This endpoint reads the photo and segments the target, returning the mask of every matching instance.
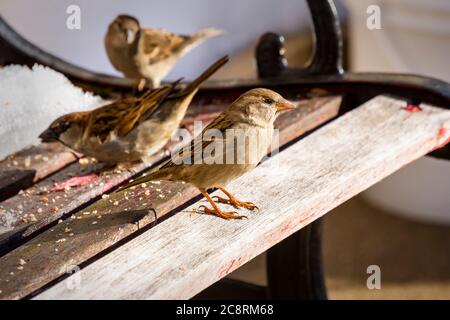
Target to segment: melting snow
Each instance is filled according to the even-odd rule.
[[[105,103],[101,98],[90,93],[85,92],[71,83],[64,75],[46,67],[36,64],[31,68],[19,65],[12,65],[0,68],[0,160],[10,154],[20,150],[39,141],[38,136],[53,120],[62,115],[70,112],[88,110]]]

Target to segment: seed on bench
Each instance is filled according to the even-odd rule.
[[[102,194],[102,199],[105,199],[109,197],[109,195],[108,194],[104,194],[103,196]]]
[[[30,215],[29,213],[29,218],[31,222],[36,222],[37,220],[37,219],[33,213],[31,213]]]
[[[148,187],[147,186],[147,184],[145,183],[141,183],[141,187],[144,188]]]
[[[26,157],[24,161],[24,165],[27,169],[31,164],[31,157],[29,156],[27,158]]]
[[[88,211],[86,211],[82,213],[84,214],[82,215],[88,215],[92,214]]]
[[[37,211],[38,213],[42,213],[43,212],[42,208],[38,208]]]
[[[79,162],[80,165],[85,165],[89,164],[89,159],[85,158],[80,158],[78,162]]]
[[[26,261],[25,260],[21,258],[20,260],[19,258],[19,264],[21,265],[25,265],[26,263]]]
[[[67,227],[66,226],[65,231],[66,233],[72,231],[72,229]]]
[[[119,205],[119,201],[116,200],[113,204],[114,206],[118,206]]]
[[[64,220],[60,219],[58,220],[58,224],[62,223],[63,221]]]
[[[23,270],[24,269],[23,266],[18,266],[17,269],[19,270]]]
[[[147,196],[151,195],[150,194],[150,190],[146,190],[144,194]]]
[[[56,240],[55,244],[56,243],[62,243],[66,241],[66,239],[64,238],[63,238]]]
[[[98,223],[97,221],[93,221],[92,224],[94,225]]]
[[[91,212],[94,214],[98,214],[96,213],[99,211],[95,210]]]

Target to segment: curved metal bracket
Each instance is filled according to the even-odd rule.
[[[6,65],[11,63],[20,64],[31,66],[36,63],[51,67],[55,70],[64,74],[73,81],[78,84],[84,85],[101,86],[107,86],[118,89],[125,88],[131,88],[133,85],[133,81],[129,79],[97,73],[91,71],[77,66],[67,62],[41,49],[24,38],[20,35],[10,26],[6,22],[0,14],[0,53],[0,65]]]
[[[332,0],[307,0],[311,15],[312,16],[315,45],[313,57],[308,67],[304,69],[294,69],[288,68],[288,63],[284,55],[284,40],[283,36],[270,32],[261,36],[257,45],[255,54],[258,68],[258,76],[261,78],[270,78],[283,76],[330,75],[339,75],[343,73],[342,60],[343,55],[342,51],[343,43],[339,19],[336,8]]]

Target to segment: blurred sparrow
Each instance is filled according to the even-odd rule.
[[[158,168],[139,178],[118,190],[124,190],[136,185],[153,180],[183,181],[192,184],[197,187],[213,208],[203,207],[206,213],[214,214],[225,219],[239,219],[243,217],[234,212],[224,212],[216,204],[206,191],[210,188],[218,187],[229,199],[217,197],[218,202],[232,204],[235,208],[242,207],[252,210],[257,207],[251,202],[239,201],[225,189],[225,185],[251,170],[256,166],[267,152],[271,142],[274,128],[273,123],[281,111],[294,109],[295,105],[284,98],[276,92],[267,89],[257,88],[243,94],[236,100],[221,114],[206,127],[199,136],[193,139],[189,147],[182,150]],[[244,152],[244,161],[238,162],[239,150]],[[239,143],[240,134],[250,138]],[[214,152],[208,151],[212,146],[219,146]],[[197,153],[204,157],[199,161],[195,159]],[[214,162],[212,158],[222,160]],[[231,163],[227,159],[232,159]],[[234,133],[231,137],[230,132]]]
[[[226,56],[213,64],[196,79],[183,88],[178,88],[178,82],[148,91],[138,98],[126,98],[90,111],[72,113],[59,117],[39,136],[43,142],[49,142],[58,141],[70,148],[87,156],[93,157],[100,161],[112,163],[135,161],[140,159],[147,163],[149,157],[164,147],[178,128],[193,97],[201,84],[229,60]]]
[[[205,29],[191,36],[179,35],[158,29],[142,28],[137,19],[128,15],[119,15],[109,26],[105,38],[105,47],[108,56],[115,69],[123,73],[126,77],[140,80],[145,79],[151,87],[155,88],[159,86],[161,81],[171,70],[177,61],[184,55],[208,38],[215,37],[223,34],[223,30],[213,29]]]

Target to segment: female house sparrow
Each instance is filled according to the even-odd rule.
[[[70,113],[57,119],[39,136],[43,142],[49,142],[58,141],[72,149],[85,155],[93,157],[100,161],[112,163],[136,161],[140,159],[146,162],[147,158],[164,147],[177,129],[193,97],[201,84],[229,60],[226,55],[213,64],[196,79],[184,88],[177,89],[178,81],[171,85],[148,91],[139,98],[126,98],[90,111]]]
[[[140,80],[144,79],[148,81],[150,86],[154,88],[158,87],[161,81],[170,71],[178,60],[184,55],[204,41],[209,38],[218,36],[223,34],[223,30],[213,29],[205,29],[191,36],[177,35],[166,31],[141,27],[137,19],[128,15],[119,15],[109,26],[105,38],[105,47],[108,56],[115,69],[123,73],[126,77]]]
[[[198,137],[194,138],[191,142],[190,148],[182,150],[177,154],[178,158],[173,157],[161,166],[157,170],[139,178],[118,190],[120,191],[142,183],[154,180],[185,181],[197,187],[213,208],[202,206],[207,213],[211,213],[226,219],[239,219],[243,217],[234,212],[224,212],[216,204],[206,191],[210,188],[217,187],[229,198],[216,197],[219,202],[231,204],[235,207],[242,207],[252,210],[256,208],[254,203],[239,201],[224,188],[226,184],[234,180],[255,167],[267,152],[272,139],[274,121],[281,111],[294,109],[295,105],[284,98],[276,92],[267,89],[257,88],[243,94],[236,100],[221,114],[206,127]],[[237,162],[237,153],[239,146],[234,147],[236,135],[239,141],[239,134],[249,137],[240,147],[244,147],[245,161]],[[205,152],[213,142],[218,148],[208,156]],[[194,159],[200,150],[203,158],[200,163]],[[224,160],[220,163],[212,161],[211,157]],[[230,129],[234,129],[235,136],[229,136]],[[222,134],[219,136],[213,133],[213,129]],[[231,159],[234,160],[230,162],[223,159]],[[230,148],[229,142],[234,146]],[[253,157],[253,162],[248,157]]]

